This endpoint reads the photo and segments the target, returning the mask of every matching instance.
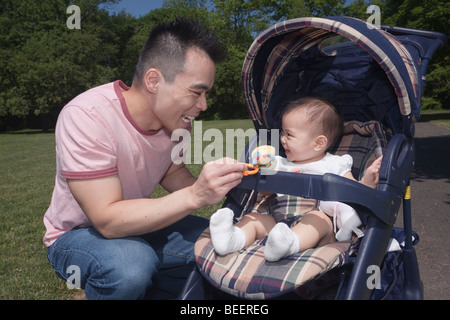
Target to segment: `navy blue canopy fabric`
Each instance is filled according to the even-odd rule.
[[[411,130],[405,123],[417,120],[420,115],[420,99],[424,84],[423,76],[424,72],[423,59],[427,59],[429,52],[420,41],[421,35],[410,36],[407,40],[407,47],[402,44],[397,37],[355,18],[343,17],[328,17],[326,18],[301,18],[284,21],[273,26],[257,37],[248,52],[244,63],[242,75],[244,96],[249,113],[257,128],[274,128],[278,127],[277,116],[287,102],[306,95],[317,95],[326,97],[334,103],[343,114],[345,119],[362,121],[377,120],[396,132]],[[321,48],[323,40],[339,35],[350,41],[325,48]],[[426,46],[432,46],[436,39],[432,39]]]

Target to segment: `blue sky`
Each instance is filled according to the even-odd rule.
[[[117,13],[123,10],[128,13],[136,17],[137,18],[141,16],[146,14],[152,10],[162,7],[163,0],[122,0],[116,4],[109,4],[105,6],[100,7],[105,7],[108,11],[113,13]]]

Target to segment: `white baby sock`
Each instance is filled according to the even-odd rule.
[[[269,261],[277,261],[284,257],[288,256],[295,253],[299,252],[300,246],[299,240],[296,234],[284,223],[279,222],[275,225],[269,233],[268,236],[264,251],[265,259]]]
[[[240,250],[245,246],[246,239],[243,231],[239,228],[233,225],[233,220],[234,214],[232,210],[228,208],[221,208],[212,215],[210,219],[210,231],[212,243],[216,252],[220,255],[223,255]]]

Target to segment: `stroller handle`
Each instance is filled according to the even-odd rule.
[[[390,34],[402,36],[400,35],[413,35],[422,37],[435,39],[440,40],[444,43],[447,41],[447,37],[445,34],[435,31],[431,31],[415,29],[402,27],[394,27],[385,25],[381,25],[379,29],[389,32]]]
[[[447,37],[446,35],[439,32],[433,31],[422,30],[410,28],[393,26],[383,25],[381,25],[380,28],[381,29],[390,33],[390,34],[397,35],[413,35],[428,38],[439,40],[443,43],[447,42]]]

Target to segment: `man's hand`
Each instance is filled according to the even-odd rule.
[[[223,158],[205,164],[196,182],[193,184],[191,189],[193,198],[198,207],[202,207],[215,204],[222,200],[225,195],[242,181],[243,173],[247,168],[244,163],[240,163],[236,160],[229,158]]]

